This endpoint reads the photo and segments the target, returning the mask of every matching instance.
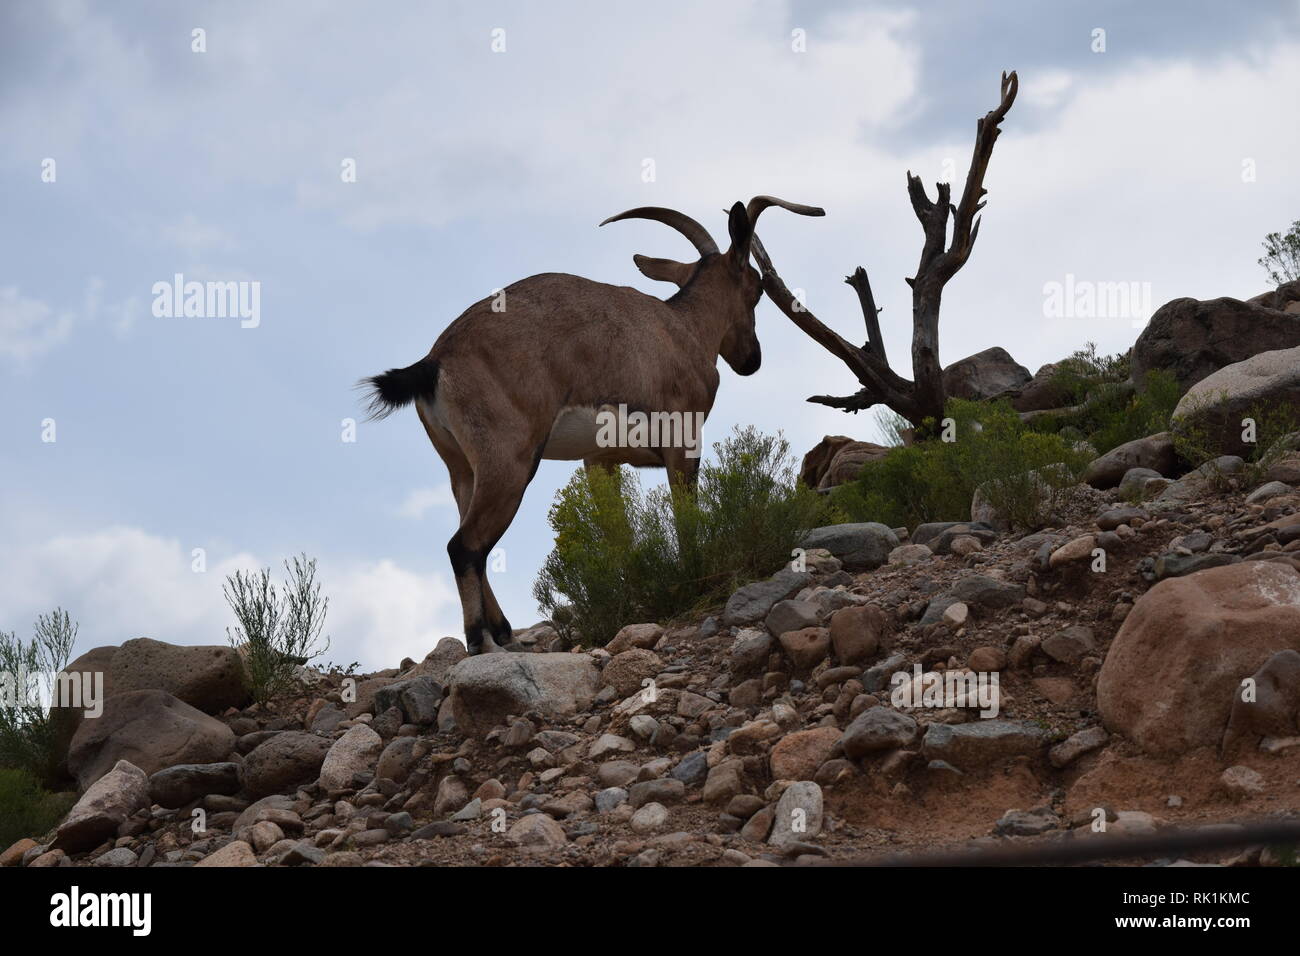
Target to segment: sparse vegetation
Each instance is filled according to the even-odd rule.
[[[69,810],[75,801],[75,793],[51,793],[42,787],[36,775],[24,768],[0,768],[0,846],[7,847],[23,837],[39,837],[52,829]]]
[[[37,617],[32,640],[26,643],[13,632],[0,632],[0,680],[4,684],[0,699],[0,767],[16,769],[32,774],[37,780],[49,782],[55,779],[62,755],[56,752],[55,733],[50,713],[55,677],[68,664],[78,628],[64,609],[58,608],[51,613]]]
[[[1287,282],[1300,279],[1300,220],[1296,220],[1285,234],[1274,232],[1267,235],[1263,243],[1266,254],[1257,261],[1266,271],[1272,281],[1279,286]]]
[[[1070,442],[1084,441],[1100,455],[1124,443],[1165,430],[1182,392],[1181,387],[1172,373],[1162,370],[1148,371],[1139,389],[1135,389],[1130,381],[1130,365],[1127,352],[1111,356],[1099,355],[1094,343],[1090,344],[1060,362],[1051,383],[1063,396],[1062,403],[1068,410],[1035,417],[1031,425],[1034,431],[1057,433]]]
[[[261,704],[285,692],[292,684],[295,668],[325,653],[329,646],[328,636],[320,647],[320,636],[328,607],[328,597],[322,597],[320,586],[315,579],[316,561],[303,554],[283,563],[287,576],[280,590],[272,583],[270,568],[248,573],[239,571],[227,578],[223,592],[238,622],[234,628],[227,631],[231,644],[241,652],[254,698]]]
[[[915,445],[897,448],[880,460],[866,464],[856,481],[835,490],[831,497],[837,508],[852,519],[911,527],[926,521],[969,520],[973,496],[978,487],[992,506],[1015,523],[1028,528],[1040,523],[1061,490],[1075,483],[1092,452],[1073,446],[1061,435],[1032,431],[1006,403],[984,403],[953,399],[946,405],[946,417],[953,421],[947,441],[941,423],[924,422],[925,431],[937,437]]]
[[[745,581],[770,574],[786,560],[804,532],[834,518],[823,498],[798,483],[786,440],[747,428],[714,445],[715,461],[702,464],[696,496],[674,494],[664,486],[644,492],[630,468],[612,474],[579,472],[560,493],[549,514],[557,540],[536,581],[534,595],[554,625],[572,641],[603,646],[623,624],[640,619],[665,620],[721,597]]]

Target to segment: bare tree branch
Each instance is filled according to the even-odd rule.
[[[937,183],[935,200],[931,202],[919,177],[908,171],[906,183],[912,208],[923,229],[924,239],[915,275],[907,280],[913,296],[912,381],[901,378],[888,365],[876,307],[866,271],[860,267],[844,280],[857,291],[867,330],[867,342],[859,349],[817,319],[790,292],[755,235],[752,250],[762,274],[764,289],[775,304],[802,330],[847,365],[863,388],[850,397],[814,396],[807,400],[853,412],[883,403],[918,426],[927,418],[941,419],[946,397],[939,360],[938,325],[943,287],[967,261],[979,232],[978,212],[985,206],[983,182],[1002,121],[1014,102],[1019,87],[1016,72],[1002,73],[999,105],[978,121],[972,159],[960,200],[953,206],[950,183]],[[949,216],[953,221],[952,238],[948,240]]]

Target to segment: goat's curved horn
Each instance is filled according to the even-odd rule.
[[[704,227],[689,216],[672,209],[661,207],[637,207],[608,218],[599,224],[600,226],[617,221],[635,218],[647,219],[661,222],[677,230],[688,239],[702,256],[719,253],[720,249]]]
[[[770,206],[778,206],[794,213],[809,216],[824,216],[825,212],[823,208],[788,202],[773,196],[763,195],[752,197],[746,207],[746,212],[751,225],[755,223],[760,213]]]

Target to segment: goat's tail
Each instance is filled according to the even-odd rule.
[[[397,409],[404,407],[420,397],[433,401],[435,396],[439,370],[438,362],[435,358],[427,357],[405,368],[391,369],[378,375],[367,378],[358,383],[359,387],[371,389],[367,406],[368,420],[372,421],[384,418]]]

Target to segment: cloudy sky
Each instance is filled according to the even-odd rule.
[[[1045,316],[1049,283],[1143,282],[1155,306],[1174,297],[1252,296],[1268,287],[1257,261],[1261,237],[1300,218],[1300,3],[1122,3],[578,3],[13,2],[0,15],[0,598],[0,629],[27,633],[36,614],[62,604],[82,623],[79,650],[144,635],[185,644],[225,642],[224,575],[303,551],[318,557],[330,604],[331,660],[376,668],[421,655],[461,623],[444,547],[457,524],[443,469],[411,411],[344,435],[344,420],[359,417],[356,379],[421,357],[448,322],[491,290],[537,272],[564,271],[667,295],[632,269],[632,253],[688,258],[686,240],[654,222],[595,229],[608,214],[646,203],[681,208],[725,238],[724,205],[763,192],[827,208],[819,221],[768,211],[760,231],[785,279],[820,317],[854,340],[864,338],[855,298],[841,278],[861,263],[870,271],[891,356],[908,355],[909,289],[922,235],[906,199],[904,171],[963,182],[977,117],[996,104],[1000,70],[1018,69],[1022,88],[992,159],[986,220],[972,258],[944,295],[943,362],[1000,344],[1032,370],[1092,340],[1106,353],[1129,347],[1141,315]],[[757,314],[766,363],[751,379],[727,371],[705,438],[746,423],[784,432],[800,455],[826,433],[873,438],[873,421],[803,403],[807,394],[854,392],[850,375],[765,301]],[[503,545],[507,562],[493,584],[516,627],[538,619],[530,584],[550,544],[545,511],[573,466],[544,462]],[[188,280],[258,282],[261,320],[155,316],[153,286],[180,273]]]

